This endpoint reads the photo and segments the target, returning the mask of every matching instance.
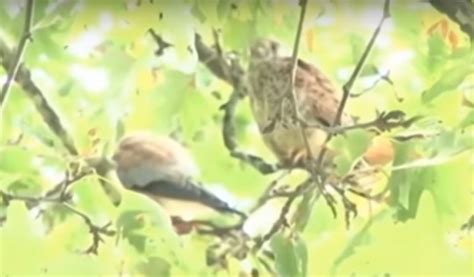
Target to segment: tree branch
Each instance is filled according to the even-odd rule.
[[[111,224],[110,222],[103,226],[96,226],[88,215],[78,210],[67,202],[71,199],[65,192],[67,187],[87,175],[83,172],[70,178],[68,173],[66,179],[59,183],[54,189],[47,192],[42,196],[38,197],[15,195],[1,191],[0,192],[0,196],[7,206],[11,200],[16,200],[25,202],[30,209],[39,204],[45,202],[55,203],[64,207],[74,214],[82,218],[85,224],[87,225],[92,236],[92,244],[85,251],[85,253],[90,253],[97,254],[99,243],[103,241],[102,235],[111,236],[115,235],[115,231],[109,229]]]
[[[241,67],[236,70],[232,71],[229,64],[227,63],[225,59],[214,50],[205,44],[204,44],[200,35],[196,33],[195,36],[195,49],[196,49],[199,61],[205,65],[215,76],[224,81],[228,83],[233,87],[242,79],[244,70]]]
[[[60,204],[71,212],[82,218],[85,224],[87,225],[92,236],[92,243],[84,252],[87,254],[97,254],[99,245],[103,240],[102,235],[109,236],[114,236],[116,232],[108,228],[112,225],[111,221],[103,226],[98,226],[94,224],[89,216],[82,212],[65,202],[61,202]]]
[[[296,94],[295,87],[295,83],[298,57],[299,45],[302,32],[305,15],[306,12],[307,0],[301,0],[300,3],[301,8],[300,13],[298,25],[293,48],[291,63],[290,91],[289,92],[291,97],[293,113],[296,117],[296,124],[297,124],[304,142],[305,147],[308,154],[309,160],[313,160],[311,147],[308,139],[306,135],[305,128],[300,120],[301,116],[298,107],[298,100]]]
[[[49,103],[44,94],[31,78],[29,70],[22,65],[20,65],[16,75],[15,73],[15,81],[22,87],[25,92],[33,102],[33,103],[45,122],[53,132],[61,141],[68,152],[72,155],[78,155],[78,151],[71,136],[68,133],[58,114]],[[13,55],[12,51],[6,46],[5,42],[0,39],[0,58],[2,59],[1,64],[6,70],[11,67],[12,62],[10,59]]]
[[[393,111],[379,113],[375,119],[367,122],[362,123],[358,123],[351,125],[346,126],[324,127],[325,126],[307,124],[305,127],[316,128],[321,128],[329,134],[334,135],[343,133],[351,130],[358,129],[368,129],[374,127],[378,131],[388,131],[395,128],[400,127],[406,128],[410,127],[413,123],[421,119],[423,116],[415,116],[405,119],[406,114],[399,110],[391,110]]]
[[[337,111],[336,117],[332,123],[330,127],[336,127],[340,122],[341,117],[343,113],[353,85],[358,77],[363,68],[368,57],[372,49],[376,39],[386,19],[390,17],[390,0],[385,0],[384,4],[383,13],[382,17],[377,26],[363,53],[352,74],[350,78],[343,86],[343,96]],[[327,151],[325,147],[323,147],[321,152],[320,152],[316,162],[317,168],[321,166],[323,160],[326,152]],[[333,138],[333,134],[329,134],[326,140],[325,145]]]
[[[22,36],[19,42],[14,58],[9,67],[9,69],[5,68],[8,72],[7,79],[2,88],[2,90],[0,93],[0,119],[3,113],[3,109],[7,102],[10,90],[12,83],[15,78],[21,63],[22,58],[26,49],[27,44],[30,39],[31,41],[31,30],[34,14],[34,0],[27,0],[26,7],[26,12],[25,19]]]
[[[242,97],[246,95],[244,77],[245,73],[243,69],[236,59],[231,60],[230,65],[222,55],[222,50],[216,37],[218,33],[214,32],[216,43],[216,47],[219,51],[215,50],[203,43],[202,39],[199,34],[195,33],[195,47],[200,62],[204,64],[215,76],[231,85],[234,89],[227,102],[221,108],[224,112],[222,133],[224,144],[229,151],[231,156],[249,164],[261,173],[266,174],[274,173],[281,168],[279,165],[270,164],[260,157],[238,150],[238,145],[235,138],[235,131],[234,120],[236,108]]]

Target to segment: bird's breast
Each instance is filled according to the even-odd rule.
[[[272,131],[263,135],[263,139],[265,143],[275,154],[280,161],[281,162],[286,165],[293,165],[303,160],[307,159],[308,155],[305,143],[300,128],[295,126],[294,127],[286,128],[279,126]],[[318,154],[328,134],[321,130],[312,128],[304,130],[309,143],[313,157]]]

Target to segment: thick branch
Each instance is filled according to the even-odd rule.
[[[0,93],[0,117],[2,117],[3,109],[7,102],[11,85],[16,76],[16,75],[21,63],[21,60],[26,49],[27,43],[31,38],[31,29],[33,20],[34,12],[34,0],[27,0],[25,20],[22,36],[19,43],[13,60],[11,63],[9,68],[5,68],[8,72],[7,79],[2,88],[2,90]]]
[[[268,174],[279,170],[279,166],[268,163],[261,158],[257,156],[237,150],[238,145],[235,139],[235,127],[233,122],[235,115],[236,108],[240,100],[245,94],[244,70],[237,60],[232,60],[229,64],[224,58],[222,54],[222,50],[218,51],[213,49],[202,42],[200,35],[195,33],[195,47],[200,62],[204,64],[215,76],[231,85],[234,89],[228,101],[220,108],[224,111],[223,126],[222,133],[225,146],[230,152],[231,156],[249,164],[263,174]],[[215,48],[221,49],[219,45]],[[215,43],[218,44],[217,38]],[[216,37],[216,32],[213,33]]]
[[[219,55],[215,50],[203,43],[202,39],[200,35],[196,33],[195,36],[195,49],[196,49],[199,61],[202,63],[217,77],[233,86],[242,78],[244,70],[240,67],[240,72],[237,70],[231,70],[230,66],[221,55]]]
[[[72,138],[68,133],[58,114],[49,103],[44,94],[31,78],[29,70],[22,65],[20,65],[16,74],[15,75],[15,80],[23,89],[32,101],[45,122],[61,141],[71,155],[77,155],[78,151],[75,146]],[[0,40],[0,52],[1,64],[6,70],[10,68],[13,61],[10,60],[13,55],[13,53],[6,45],[5,41]]]

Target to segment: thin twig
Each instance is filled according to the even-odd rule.
[[[151,28],[149,28],[148,32],[149,32],[153,39],[156,43],[159,49],[155,50],[155,55],[160,56],[162,56],[163,55],[165,50],[168,48],[174,46],[170,43],[169,43],[166,41]]]
[[[89,216],[81,211],[80,211],[67,203],[61,202],[60,204],[71,212],[82,218],[85,224],[87,225],[92,236],[92,244],[84,252],[87,254],[97,254],[98,250],[99,243],[103,241],[102,235],[111,236],[115,235],[116,232],[114,230],[110,230],[111,222],[108,223],[103,226],[98,226],[94,224]]]
[[[308,156],[309,160],[312,160],[312,153],[310,144],[308,139],[306,135],[305,128],[299,119],[301,118],[298,107],[298,101],[295,89],[295,84],[297,68],[299,45],[302,32],[305,15],[306,12],[307,0],[301,0],[300,4],[301,8],[299,20],[293,48],[291,63],[291,69],[290,90],[292,103],[293,113],[297,118],[296,122],[300,130],[305,146]]]
[[[347,83],[343,87],[343,96],[337,112],[336,117],[332,125],[339,125],[340,121],[342,115],[347,101],[350,95],[350,92],[356,80],[360,74],[365,64],[367,59],[373,48],[373,46],[385,20],[390,17],[389,7],[390,3],[390,0],[386,0],[384,4],[383,14],[381,19],[370,40],[367,46],[351,76]]]
[[[279,176],[274,180],[273,179],[267,187],[266,187],[264,191],[257,200],[255,204],[249,211],[249,213],[253,213],[254,212],[264,205],[269,199],[273,198],[275,197],[271,197],[274,195],[274,190],[277,186],[280,180],[284,177],[290,172],[286,171],[284,173]]]
[[[271,228],[267,233],[263,235],[263,237],[256,241],[254,248],[255,251],[261,248],[265,242],[272,238],[272,236],[278,232],[282,226],[287,225],[287,221],[286,217],[288,214],[293,203],[297,197],[303,195],[309,186],[313,181],[311,177],[310,177],[297,186],[295,190],[291,191],[287,199],[280,212],[278,219],[274,223]]]
[[[339,124],[352,88],[355,82],[363,68],[369,55],[370,54],[376,39],[378,35],[381,30],[382,26],[386,19],[390,17],[390,13],[389,9],[390,5],[390,0],[385,0],[382,18],[379,22],[360,59],[355,68],[350,78],[343,86],[343,95],[337,111],[336,118],[335,116],[334,122],[331,123],[331,127],[335,127]],[[321,166],[323,160],[326,153],[326,147],[323,147],[321,151],[318,156],[316,163],[317,169]],[[327,144],[332,138],[334,134],[329,134],[324,144]]]
[[[98,247],[100,242],[103,241],[102,235],[111,236],[115,235],[115,231],[109,229],[111,224],[110,222],[101,227],[94,224],[88,215],[69,204],[70,197],[65,193],[65,189],[71,184],[79,180],[89,173],[82,172],[70,179],[69,174],[66,174],[66,178],[55,187],[55,189],[49,191],[42,196],[38,197],[15,195],[1,191],[0,192],[0,196],[7,206],[9,201],[16,200],[23,201],[29,209],[41,203],[45,202],[58,204],[64,207],[76,215],[82,218],[85,224],[87,225],[92,236],[92,244],[85,251],[85,253],[90,253],[97,254]]]
[[[388,112],[382,112],[378,114],[376,119],[367,122],[344,126],[322,127],[319,125],[314,125],[308,124],[304,126],[314,128],[320,128],[332,135],[339,134],[352,130],[357,129],[368,129],[374,127],[378,131],[388,131],[395,128],[399,127],[408,128],[414,123],[424,117],[421,116],[415,116],[405,119],[405,113],[399,110],[395,110]]]
[[[18,45],[15,56],[12,62],[8,71],[7,79],[2,88],[2,90],[0,93],[0,119],[2,116],[4,106],[5,107],[8,100],[10,89],[13,82],[20,67],[21,61],[27,46],[28,41],[31,40],[31,30],[34,14],[34,0],[27,0],[26,7],[26,12],[24,26],[22,36]]]

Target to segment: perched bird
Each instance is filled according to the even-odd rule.
[[[166,136],[158,136],[144,132],[136,132],[122,138],[113,157],[116,164],[117,175],[122,184],[127,188],[146,195],[160,204],[172,218],[177,217],[185,220],[192,219],[213,210],[226,213],[233,213],[245,218],[243,213],[230,207],[227,203],[203,187],[193,179],[200,171],[190,154],[180,143]]]
[[[290,96],[291,89],[290,85],[292,65],[292,57],[282,57],[280,44],[272,39],[256,39],[250,50],[250,61],[248,71],[249,96],[252,111],[265,143],[284,166],[302,165],[309,158],[299,125],[295,119],[299,118],[294,113]],[[342,93],[325,74],[322,70],[298,58],[296,66],[295,81],[295,89],[297,108],[299,112],[299,116],[307,125],[304,130],[312,152],[311,157],[317,157],[328,135],[323,129],[333,124],[342,98]],[[394,155],[393,146],[388,138],[376,137],[362,158],[370,165],[383,165],[391,161]],[[349,126],[354,124],[353,118],[346,113],[342,113],[339,124],[343,126]],[[335,151],[326,148],[328,160],[335,155]]]
[[[293,111],[290,95],[291,89],[290,85],[292,64],[291,57],[282,57],[279,52],[281,46],[278,42],[267,39],[258,39],[251,47],[251,54],[248,72],[249,94],[252,112],[261,132],[264,142],[276,156],[282,164],[288,166],[301,165],[309,158],[299,126],[295,119],[297,118]],[[330,126],[335,119],[342,94],[322,71],[314,66],[300,59],[298,59],[295,78],[295,90],[297,107],[301,118],[310,126],[304,129],[314,158],[318,155],[327,136],[326,132],[313,126]],[[346,114],[342,114],[340,125],[349,125],[354,120]]]

